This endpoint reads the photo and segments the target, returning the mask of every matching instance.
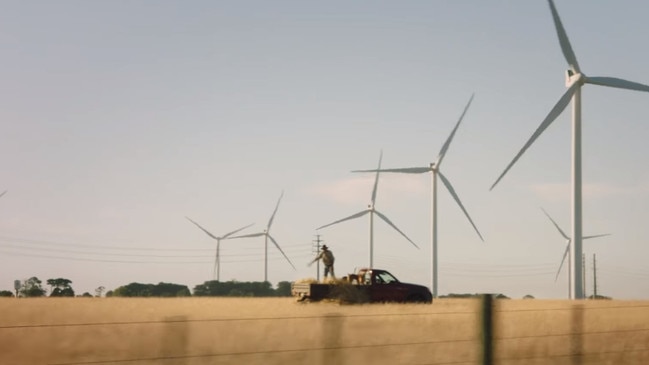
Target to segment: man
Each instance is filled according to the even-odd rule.
[[[331,276],[335,280],[334,267],[334,263],[335,259],[333,253],[329,251],[327,246],[323,245],[321,249],[322,250],[315,258],[315,259],[310,262],[309,265],[310,266],[317,261],[321,259],[324,265],[324,278],[325,280],[330,272]]]

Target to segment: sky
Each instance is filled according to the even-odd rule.
[[[103,286],[109,291],[132,282],[147,283],[172,282],[193,287],[212,279],[216,242],[184,218],[190,217],[217,236],[254,223],[240,234],[263,232],[283,191],[270,231],[296,269],[272,245],[268,247],[268,280],[273,283],[316,277],[316,265],[309,267],[317,237],[334,252],[338,277],[369,264],[369,221],[367,216],[322,229],[316,228],[367,208],[375,176],[350,171],[376,168],[382,150],[384,168],[424,166],[434,161],[472,94],[476,95],[444,158],[442,169],[483,236],[482,242],[451,196],[440,184],[438,192],[439,294],[492,292],[519,298],[527,294],[548,299],[568,298],[568,266],[554,279],[567,243],[540,209],[545,209],[566,233],[570,233],[570,112],[569,107],[538,139],[491,192],[489,188],[565,91],[565,63],[546,1],[265,1],[143,1],[63,1],[3,2],[0,18],[0,192],[7,191],[0,199],[0,290],[13,290],[13,280],[68,278],[78,295]],[[621,299],[649,299],[649,233],[645,225],[649,210],[649,171],[645,165],[649,151],[649,94],[589,85],[583,87],[583,235],[612,234],[584,242],[587,296],[593,294],[593,256],[596,260],[598,294]],[[592,76],[612,76],[649,84],[649,49],[646,45],[648,3],[636,0],[611,1],[556,1],[556,5],[583,72]],[[374,221],[374,267],[386,269],[403,281],[431,286],[430,175],[380,174],[375,206],[420,247],[416,248],[382,221]],[[262,281],[264,276],[264,239],[258,237],[221,241],[221,280]]]

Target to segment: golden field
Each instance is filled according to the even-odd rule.
[[[333,302],[298,303],[292,298],[45,298],[32,299],[0,298],[0,365],[58,364],[315,364],[480,364],[482,353],[480,301],[471,299],[438,299],[432,304],[387,304],[341,305]],[[496,300],[495,305],[494,364],[649,364],[649,301],[590,301]]]

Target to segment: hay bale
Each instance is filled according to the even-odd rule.
[[[304,279],[299,279],[295,281],[294,282],[294,283],[301,284],[305,284],[318,283],[318,281],[314,278],[302,278]]]

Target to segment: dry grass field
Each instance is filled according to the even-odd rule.
[[[470,299],[440,299],[431,304],[387,304],[341,305],[333,302],[298,303],[291,298],[172,298],[168,299],[112,298],[48,298],[30,299],[0,298],[0,365],[58,364],[181,364],[185,365],[220,364],[481,364],[481,302]],[[649,364],[649,302],[605,301],[497,300],[495,304],[495,364]]]

